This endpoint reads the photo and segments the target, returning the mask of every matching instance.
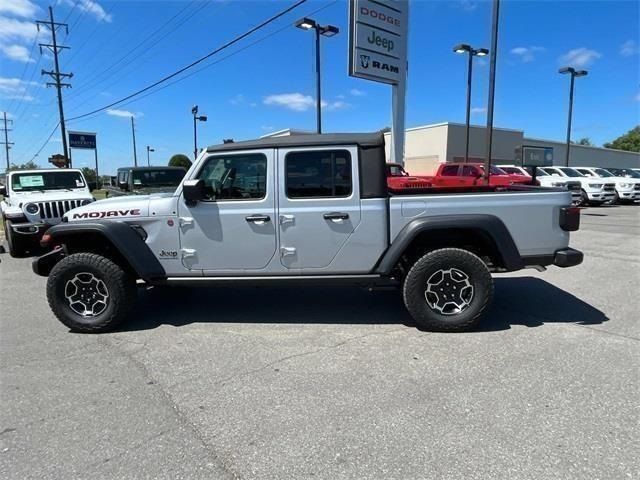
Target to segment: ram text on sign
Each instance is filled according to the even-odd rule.
[[[71,148],[90,149],[96,149],[97,142],[95,133],[81,132],[69,132],[68,135],[69,141],[69,145]]]

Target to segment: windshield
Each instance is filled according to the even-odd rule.
[[[510,174],[512,174],[521,176],[525,176],[525,172],[524,174],[518,167],[498,167],[502,170]]]
[[[400,165],[388,165],[387,167],[388,171],[388,175],[393,177],[400,176],[406,176],[408,175]]]
[[[132,173],[133,185],[134,188],[171,186],[178,186],[186,172],[183,170],[158,170],[142,170],[138,171],[134,170]]]
[[[13,191],[18,192],[38,191],[49,190],[59,190],[85,188],[85,182],[80,172],[74,171],[63,171],[50,171],[23,173],[13,173],[11,176],[11,187]]]
[[[596,168],[595,170],[594,168],[595,173],[601,177],[612,177],[615,176],[608,171],[604,169],[600,168]]]
[[[574,169],[572,168],[566,167],[562,167],[564,168],[559,169],[563,172],[569,177],[584,177],[584,175],[583,175]]]
[[[640,173],[636,171],[629,169],[610,169],[609,171],[617,176],[619,176],[631,178],[640,178]]]

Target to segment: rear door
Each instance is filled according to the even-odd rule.
[[[301,148],[280,149],[278,153],[278,197],[279,207],[278,224],[280,239],[280,253],[282,265],[288,269],[310,271],[322,269],[324,274],[339,269],[331,266],[332,261],[348,241],[361,220],[359,186],[357,180],[357,148],[353,147]]]
[[[215,273],[226,271],[260,271],[266,267],[275,254],[276,250],[275,184],[274,180],[275,162],[273,148],[242,153],[215,154],[205,159],[202,167],[194,178],[203,179],[206,186],[208,198],[192,206],[185,204],[182,194],[178,202],[181,254],[183,264],[187,269]]]
[[[437,185],[442,186],[459,186],[465,184],[464,178],[460,176],[460,169],[459,165],[445,165],[441,168],[440,172],[434,179]]]

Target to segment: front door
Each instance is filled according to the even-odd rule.
[[[184,266],[189,269],[215,272],[232,271],[258,271],[265,268],[276,252],[276,230],[275,184],[273,180],[275,175],[274,150],[268,149],[232,154],[214,154],[207,158],[194,178],[205,180],[207,198],[193,206],[188,206],[181,195],[178,205],[181,255]]]
[[[335,148],[310,148],[280,149],[278,153],[278,173],[280,252],[282,266],[291,270],[300,269],[304,273],[311,273],[315,270],[322,273],[329,273],[337,269],[331,266],[333,260],[344,246],[360,222],[359,184],[353,180],[358,178],[357,171],[357,149],[353,147]]]

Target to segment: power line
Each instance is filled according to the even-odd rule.
[[[276,35],[287,29],[291,28],[292,25],[288,24],[281,28],[270,33],[217,60],[207,64],[199,68],[194,71],[156,89],[136,98],[132,99],[121,105],[123,107],[141,100],[149,96],[157,93],[169,87],[193,76],[200,72],[216,65],[250,48],[255,45]],[[338,0],[334,0],[334,1],[315,10],[304,15],[306,16],[311,16],[330,7],[338,2]],[[96,117],[101,112],[99,111],[89,115],[86,121]],[[75,121],[79,117],[74,117],[68,121]]]
[[[32,161],[38,156],[49,142],[52,137],[60,125],[58,122],[47,138],[39,149],[34,155],[31,160]]]
[[[54,21],[53,8],[49,6],[49,21],[37,21],[36,24],[40,29],[40,25],[44,25],[50,29],[52,37],[52,44],[39,44],[42,52],[43,47],[49,48],[52,52],[54,56],[54,65],[55,69],[51,71],[42,70],[42,75],[48,75],[55,81],[46,83],[47,86],[55,86],[57,91],[58,104],[60,120],[60,124],[64,156],[68,167],[71,166],[68,151],[62,96],[62,87],[70,87],[71,85],[60,80],[66,78],[72,78],[73,73],[60,73],[58,56],[60,51],[70,47],[62,46],[57,44],[56,34],[59,27],[64,27],[68,33],[68,25],[64,23],[57,23]]]
[[[298,0],[297,2],[244,33],[200,58],[173,73],[168,75],[157,81],[119,100],[87,113],[70,118],[69,121],[80,119],[112,107],[141,94],[169,80],[201,63],[212,56],[232,46],[253,33],[257,31],[281,17],[298,7],[308,0]]]

